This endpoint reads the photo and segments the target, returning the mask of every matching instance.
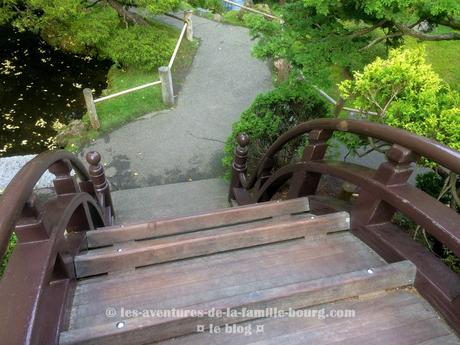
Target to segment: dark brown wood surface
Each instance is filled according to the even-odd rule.
[[[233,208],[229,208],[177,218],[170,218],[155,220],[147,223],[131,224],[126,224],[122,226],[105,227],[93,232],[88,232],[87,236],[89,248],[100,247],[113,244],[118,242],[122,242],[184,233],[202,229],[208,229],[235,224],[248,222],[286,215],[304,213],[309,211],[309,207],[308,198],[300,198],[281,202],[277,201],[257,204],[244,207]]]
[[[226,228],[221,228],[176,236],[169,240],[160,240],[140,241],[127,244],[121,247],[104,248],[92,250],[80,255],[75,258],[75,267],[77,276],[81,277],[136,268],[158,263],[197,256],[271,243],[320,234],[325,235],[330,232],[340,231],[349,229],[349,215],[345,212],[318,216],[293,217],[276,219],[269,223],[254,223]]]

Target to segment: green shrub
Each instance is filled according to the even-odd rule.
[[[378,58],[364,68],[363,72],[354,72],[354,80],[345,80],[340,85],[340,89],[345,99],[352,101],[352,106],[362,110],[375,112],[379,115],[373,116],[361,115],[367,119],[407,130],[414,133],[443,143],[455,149],[460,149],[460,95],[449,87],[432,69],[431,65],[426,63],[424,49],[395,49],[390,51],[388,59]],[[367,143],[362,141],[348,141],[347,145],[354,150]],[[431,168],[435,167],[434,163],[423,160],[422,164]]]
[[[216,13],[222,13],[224,10],[223,1],[219,0],[188,0],[189,4],[196,8],[204,8]]]
[[[136,25],[128,28],[120,29],[108,40],[105,43],[102,49],[102,55],[109,58],[116,63],[125,66],[132,66],[148,70],[154,70],[160,66],[167,64],[171,56],[175,46],[177,38],[171,35],[171,31],[159,26],[144,26]]]
[[[226,169],[226,178],[230,175],[236,136],[240,133],[245,133],[250,136],[251,142],[249,149],[249,166],[251,170],[273,142],[283,133],[302,122],[316,118],[325,117],[328,112],[328,108],[324,101],[319,97],[317,92],[307,85],[298,83],[294,84],[285,83],[280,85],[275,89],[266,93],[258,95],[254,102],[247,110],[242,113],[240,120],[233,124],[232,131],[225,144],[225,154],[223,160],[223,164]],[[304,140],[299,139],[291,142],[277,155],[277,160],[274,166],[281,166],[287,163],[295,152],[302,148]]]

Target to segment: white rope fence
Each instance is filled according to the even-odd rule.
[[[187,29],[188,24],[189,23],[185,22],[182,29],[181,33],[177,42],[174,50],[168,65],[168,68],[172,68],[174,62],[181,44],[183,38]]]
[[[92,90],[88,88],[83,89],[84,97],[91,124],[94,129],[100,129],[100,122],[98,118],[95,104],[101,102],[146,88],[162,84],[162,98],[164,103],[170,106],[174,105],[174,94],[171,71],[173,65],[175,60],[184,36],[190,41],[193,41],[192,11],[186,11],[184,14],[184,23],[179,37],[176,43],[173,53],[167,66],[163,66],[158,69],[160,77],[160,80],[151,82],[125,90],[109,95],[94,99]]]

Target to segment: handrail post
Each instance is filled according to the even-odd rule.
[[[393,144],[391,148],[386,152],[387,161],[382,163],[377,170],[375,174],[374,179],[388,187],[398,185],[402,185],[406,184],[413,171],[411,163],[416,162],[419,158],[417,154],[410,150],[397,144]],[[392,206],[380,199],[378,195],[369,191],[362,191],[356,201],[352,208],[353,222],[352,227],[356,227],[380,223],[390,222],[396,210]]]
[[[288,199],[315,194],[321,178],[321,174],[309,172],[299,172],[294,174],[291,180],[288,195]],[[308,133],[308,144],[305,148],[302,161],[306,161],[319,160],[323,159],[327,149],[327,141],[332,137],[332,131],[323,129],[316,129]]]
[[[86,154],[86,159],[89,164],[88,170],[91,181],[93,182],[96,195],[96,197],[100,205],[108,223],[108,224],[112,224],[112,219],[115,214],[112,200],[110,191],[110,187],[105,175],[104,169],[101,163],[101,155],[96,151],[91,151]]]
[[[170,106],[174,105],[174,94],[171,70],[168,66],[163,66],[158,69],[162,86],[162,97],[163,101],[166,105]]]
[[[242,187],[240,176],[242,174],[246,174],[247,169],[248,147],[250,140],[249,136],[245,133],[241,133],[236,136],[237,144],[236,148],[234,152],[234,158],[232,164],[232,172],[229,191],[228,198],[229,202],[230,201],[235,198],[234,189]]]
[[[193,11],[191,10],[189,10],[184,12],[184,21],[187,25],[186,33],[186,37],[188,41],[193,41],[193,28],[192,17]]]
[[[85,100],[86,106],[90,120],[90,121],[92,128],[97,130],[100,128],[100,124],[97,113],[94,101],[92,90],[86,87],[83,91],[84,96]]]

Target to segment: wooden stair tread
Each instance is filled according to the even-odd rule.
[[[411,290],[404,289],[413,286],[416,274],[416,267],[409,261],[387,263],[349,231],[350,219],[346,212],[311,215],[306,197],[277,203],[272,202],[171,219],[162,219],[140,224],[99,229],[87,232],[88,248],[75,257],[74,263],[77,280],[67,324],[60,335],[60,344],[127,344],[304,344],[306,338],[308,343],[360,343],[372,336],[378,337],[378,343],[427,343],[441,339],[456,344],[448,326],[439,320],[429,305]],[[322,304],[326,309],[339,305],[353,306],[360,314],[353,319],[262,318],[256,315],[216,318],[206,314],[210,310],[232,310],[276,308],[284,310],[314,307]],[[239,324],[254,328],[261,319],[271,330],[251,338],[222,334],[217,337],[207,332],[197,333],[197,325],[214,323],[214,327],[222,327],[226,324]],[[153,316],[148,313],[169,310],[204,311],[200,317],[185,315]],[[407,329],[414,329],[413,334],[407,335]]]
[[[257,309],[272,308],[299,308],[344,299],[369,293],[413,284],[415,277],[415,267],[408,262],[401,262],[374,268],[371,272],[367,269],[351,272],[260,290],[250,292],[210,301],[202,301],[197,304],[186,306],[190,310],[235,309],[240,310],[245,307]],[[174,316],[166,318],[158,317],[139,317],[131,319],[110,319],[109,322],[95,324],[84,328],[74,329],[61,333],[61,344],[104,344],[113,343],[114,338],[121,344],[141,344],[148,341],[163,340],[176,336],[195,332],[197,322],[208,322],[215,319],[205,316],[203,318]],[[247,316],[232,318],[233,323],[248,320]],[[123,321],[123,329],[117,328],[118,323]],[[144,308],[151,309],[156,307],[144,304]],[[216,319],[216,322],[224,323],[225,319]]]
[[[198,230],[209,229],[267,219],[294,214],[304,213],[310,210],[307,197],[284,201],[274,201],[239,207],[229,208],[185,216],[177,218],[166,218],[135,224],[131,224],[101,228],[96,231],[88,232],[87,239],[89,248],[100,247],[130,240],[136,240],[162,236],[175,235]]]
[[[291,216],[287,218],[274,219],[272,222],[252,223],[245,225],[234,226],[183,234],[179,236],[174,236],[169,240],[164,239],[125,243],[121,248],[114,247],[108,248],[94,249],[75,257],[75,266],[77,277],[82,277],[116,271],[133,269],[144,266],[170,261],[242,248],[283,241],[313,235],[325,235],[331,232],[348,230],[350,220],[347,212],[339,212],[334,214],[306,217]]]
[[[261,319],[241,323],[240,326],[253,331],[248,335],[231,333],[222,326],[222,333],[212,334],[208,331],[201,333],[197,333],[151,344],[164,345],[205,344],[233,345],[246,344],[258,345],[267,344],[328,344],[414,344],[427,345],[444,344],[449,345],[460,344],[459,340],[425,301],[412,291],[396,290],[387,292],[371,297],[325,304],[316,306],[312,309],[320,310],[324,308],[326,314],[333,310],[351,310],[355,312],[355,316],[351,318],[343,318],[293,317]],[[263,327],[263,332],[255,333],[258,325]]]
[[[252,253],[250,248],[233,253],[239,260],[233,263],[213,264],[211,260],[200,265],[193,264],[195,259],[182,261],[182,269],[169,272],[167,266],[155,266],[148,269],[149,275],[141,271],[137,280],[135,273],[126,277],[121,276],[111,279],[111,285],[101,281],[102,288],[93,283],[90,287],[77,285],[72,312],[72,327],[78,328],[97,323],[107,321],[105,314],[100,312],[108,307],[120,308],[122,306],[133,309],[140,308],[147,303],[153,308],[177,308],[198,303],[292,283],[311,280],[372,267],[379,267],[386,264],[368,248],[350,234],[334,234],[329,239],[315,240],[316,248],[305,240],[297,240],[304,243],[290,243],[291,251],[282,251],[270,257],[271,247],[267,246],[264,254],[255,259],[246,260],[244,255]]]

